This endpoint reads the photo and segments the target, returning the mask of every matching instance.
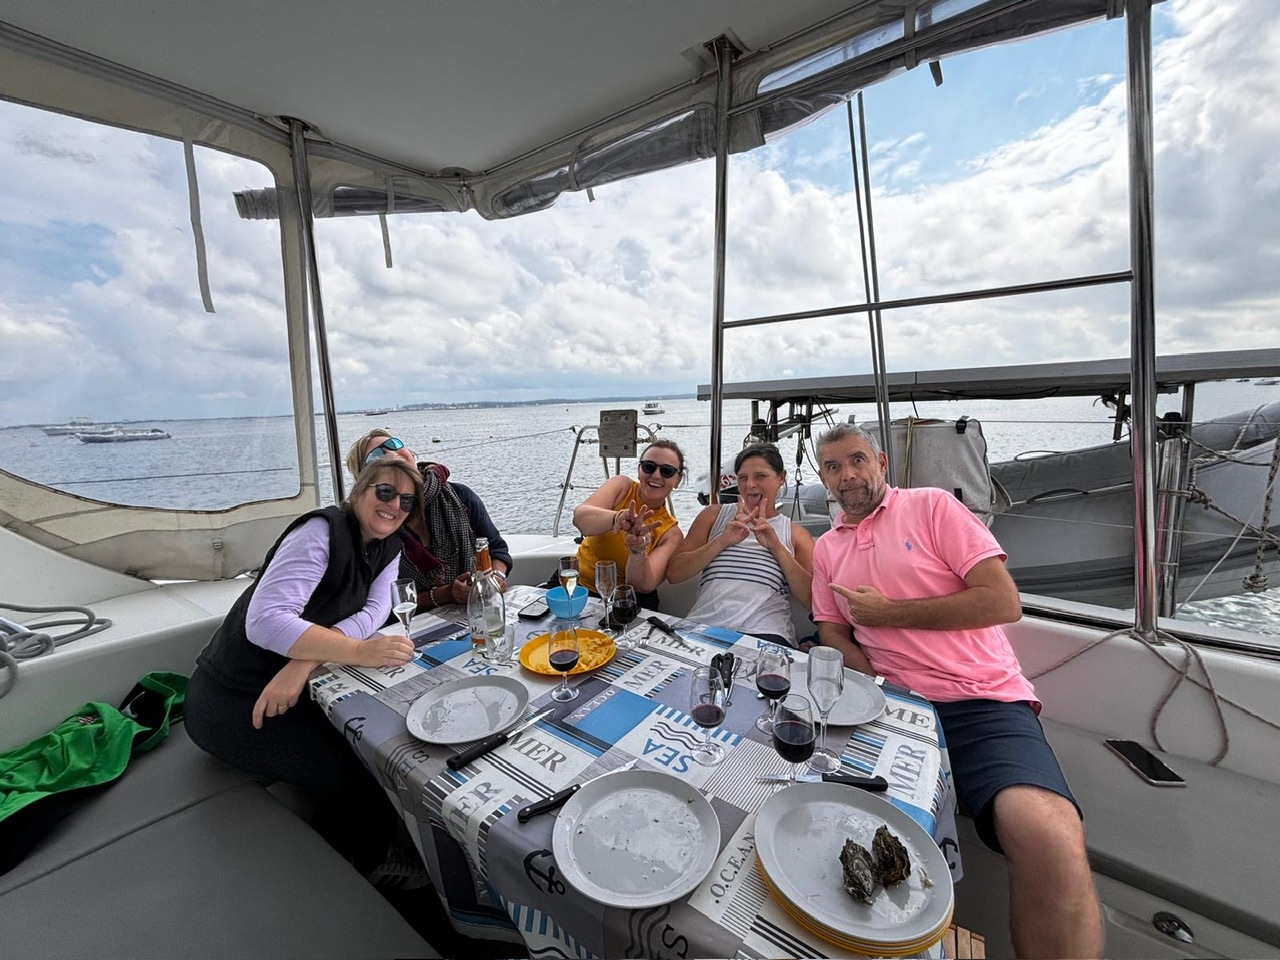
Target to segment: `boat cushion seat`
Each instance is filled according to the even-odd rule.
[[[178,725],[165,743],[134,761],[118,781],[91,794],[71,815],[59,822],[19,865],[0,878],[0,923],[6,955],[28,958],[82,956],[104,957],[353,956],[439,956],[374,888],[305,823],[256,781],[198,750]]]
[[[1107,749],[1100,734],[1042,718],[1042,723],[1075,796],[1084,812],[1089,856],[1093,871],[1210,918],[1280,949],[1280,920],[1276,913],[1274,857],[1260,852],[1269,848],[1280,806],[1280,785],[1187,758],[1160,755],[1187,783],[1175,788],[1150,786]],[[1204,877],[1230,878],[1226,884],[1204,884]]]

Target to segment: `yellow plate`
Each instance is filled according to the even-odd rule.
[[[586,629],[578,629],[580,660],[570,674],[579,674],[599,668],[609,662],[616,653],[616,645],[612,638],[598,631]],[[556,676],[561,674],[551,667],[548,658],[548,646],[549,634],[541,634],[530,638],[520,649],[519,660],[524,667],[536,673]]]

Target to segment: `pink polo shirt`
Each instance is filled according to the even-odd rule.
[[[816,621],[851,624],[847,601],[829,588],[831,581],[852,589],[862,585],[873,586],[890,599],[910,599],[948,595],[965,589],[964,576],[982,559],[1006,556],[988,529],[949,492],[932,488],[888,488],[880,505],[858,524],[849,524],[841,514],[840,521],[816,541],[813,559],[812,611]],[[942,630],[854,625],[856,640],[878,673],[935,701],[944,702],[968,699],[987,699],[1010,702],[1029,700],[1039,710],[1031,683],[1024,676],[1001,626],[959,630]]]

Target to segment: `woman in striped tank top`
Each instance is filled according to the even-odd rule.
[[[810,605],[813,541],[808,531],[777,512],[776,497],[787,477],[781,456],[774,444],[754,444],[741,450],[735,461],[738,502],[705,507],[692,524],[682,544],[668,564],[667,579],[674,583],[699,575],[699,591],[688,619],[723,627],[794,647],[796,643],[789,600],[793,596],[807,609]]]

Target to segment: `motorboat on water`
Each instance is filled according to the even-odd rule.
[[[158,428],[137,429],[133,428],[114,428],[109,430],[93,432],[79,432],[75,435],[81,442],[94,444],[160,440],[166,440],[172,438],[168,432]]]
[[[1159,534],[1161,568],[1169,574],[1161,585],[1163,609],[1169,610],[1193,596],[1200,599],[1242,594],[1280,572],[1280,556],[1269,550],[1259,557],[1258,542],[1280,542],[1280,515],[1272,515],[1267,503],[1273,480],[1266,469],[1279,454],[1280,401],[1195,423],[1191,406],[1161,419],[1159,441],[1162,459],[1173,473],[1160,479]],[[993,482],[990,508],[983,513],[1008,556],[1008,568],[1023,592],[1126,609],[1133,603],[1133,454],[1127,435],[1117,442],[1070,450],[1031,454],[986,465]],[[889,396],[892,402],[953,401],[961,418],[964,400],[1092,396],[1115,408],[1121,432],[1127,428],[1128,407],[1116,401],[1126,387],[1127,363],[1118,360],[904,373],[891,377]],[[832,424],[831,403],[873,403],[874,383],[870,376],[727,384],[724,397],[753,401],[755,422],[744,443],[805,435],[811,462],[817,461],[811,444],[824,425]],[[1172,393],[1222,378],[1223,371],[1262,373],[1278,369],[1280,350],[1260,350],[1161,357],[1157,361],[1157,390]],[[828,529],[837,508],[820,481],[784,486],[779,503],[816,536]],[[726,460],[718,480],[722,497],[736,494],[731,458]],[[901,463],[894,468],[900,485],[911,485],[911,470]],[[699,500],[707,502],[708,479],[703,477]],[[698,396],[706,400],[710,386],[701,386]],[[928,483],[950,489],[950,482]]]
[[[41,430],[48,436],[64,436],[97,429],[108,429],[109,427],[97,424],[87,418],[73,418],[64,424],[42,426]]]
[[[655,416],[664,414],[665,410],[660,401],[645,401],[642,411],[642,415],[647,416]]]
[[[270,328],[287,353],[270,377],[288,386],[293,444],[239,444],[287,459],[288,491],[279,497],[248,496],[224,511],[106,502],[0,463],[0,604],[90,611],[89,634],[25,661],[0,657],[0,749],[12,749],[50,730],[86,702],[120,703],[143,672],[192,670],[195,658],[288,522],[320,504],[326,475],[336,495],[344,491],[331,358],[321,273],[343,269],[342,259],[317,256],[315,218],[476,213],[491,220],[538,214],[563,196],[714,155],[718,170],[715,273],[705,304],[718,343],[730,325],[872,319],[920,306],[1121,286],[1133,334],[1124,383],[1132,410],[1133,613],[1026,594],[1023,618],[1007,631],[1043,705],[1040,717],[1085,811],[1093,879],[1104,906],[1108,957],[1262,956],[1280,951],[1270,836],[1280,804],[1280,658],[1263,636],[1160,616],[1157,610],[1155,348],[1150,6],[1140,0],[966,0],[950,3],[712,0],[654,8],[646,3],[375,5],[336,25],[310,2],[172,4],[65,2],[8,6],[0,16],[0,95],[6,106],[85,125],[91,135],[37,141],[18,123],[33,194],[62,199],[64,184],[41,179],[56,157],[77,164],[76,181],[111,165],[94,162],[102,130],[145,135],[164,146],[189,187],[164,224],[191,224],[191,263],[130,311],[108,295],[103,325],[130,327],[128,356],[145,354],[148,372],[212,362],[221,324],[189,316],[200,351],[176,358],[175,302],[219,304],[218,264],[241,277],[230,228],[203,238],[200,190],[242,178],[222,168],[248,158],[264,186],[227,189],[217,206],[238,211],[251,246],[278,256],[280,306],[247,296],[256,327]],[[1128,52],[1129,262],[1124,269],[997,288],[921,291],[918,298],[829,304],[802,314],[724,318],[729,156],[771,143],[829,108],[847,109],[882,83],[946,74],[951,59],[1101,26]],[[170,806],[143,823],[128,809],[81,808],[59,826],[88,831],[76,847],[63,832],[33,853],[55,859],[36,876],[0,875],[5,945],[26,958],[138,954],[140,922],[170,957],[291,953],[431,956],[433,951],[351,871],[316,852],[303,817],[252,783],[209,779],[199,768],[168,769],[149,796]],[[1006,866],[962,816],[955,922],[985,936],[987,957],[1010,956]],[[1187,779],[1185,790],[1148,788],[1103,746],[1105,737],[1138,738]],[[545,581],[571,537],[511,535],[516,583]],[[689,933],[666,920],[646,914],[635,951],[664,956]],[[6,302],[5,330],[49,329],[51,313]],[[95,260],[74,272],[79,307],[106,270]],[[431,361],[473,362],[473,329]],[[869,363],[887,405],[894,376],[871,347]],[[691,586],[662,589],[666,612],[689,610]],[[707,463],[721,461],[721,410],[714,409]],[[154,198],[157,177],[148,180],[103,195]],[[555,926],[558,953],[575,952],[570,917]],[[499,905],[484,915],[494,934],[516,930]],[[709,396],[720,398],[726,365],[714,350]],[[1073,321],[1086,331],[1097,303],[1086,300]],[[546,319],[532,333],[550,340],[560,332]],[[257,331],[239,360],[260,359]],[[250,370],[251,388],[266,383],[265,365]],[[392,230],[377,252],[391,266]],[[473,836],[493,824],[470,821]]]

